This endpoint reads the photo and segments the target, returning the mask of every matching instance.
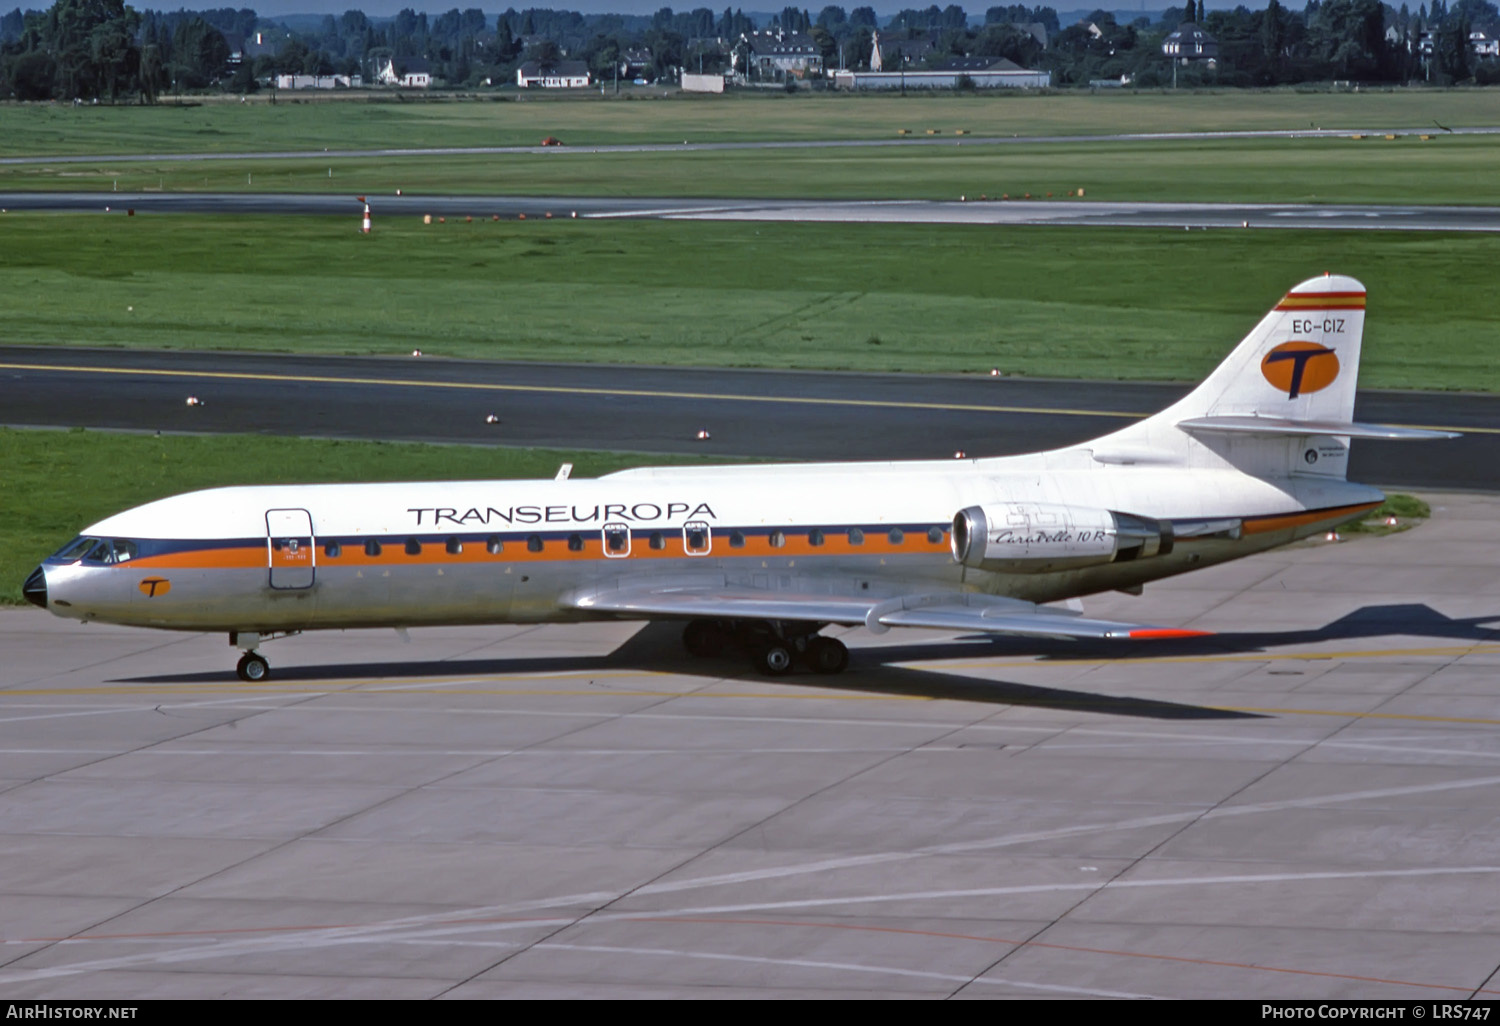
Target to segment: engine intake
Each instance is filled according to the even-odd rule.
[[[1175,540],[1171,522],[1108,510],[1035,503],[1008,502],[965,508],[955,516],[950,537],[955,561],[977,569],[1022,573],[1044,573],[1170,554]]]

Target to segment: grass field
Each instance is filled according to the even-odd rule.
[[[1001,91],[962,95],[778,94],[664,97],[649,89],[630,99],[604,98],[593,92],[543,96],[504,91],[470,102],[378,92],[343,98],[282,92],[273,106],[264,93],[248,103],[214,102],[192,105],[98,107],[55,104],[11,104],[0,107],[0,156],[117,153],[223,152],[297,149],[536,145],[549,134],[577,147],[613,143],[783,139],[876,139],[893,137],[898,129],[966,129],[977,135],[1002,135],[1328,128],[1356,130],[1433,127],[1435,121],[1451,127],[1500,125],[1500,89],[1433,90],[1421,88],[1371,92],[1223,91],[1104,92],[1027,95]]]
[[[961,195],[1060,195],[1084,187],[1087,200],[1430,203],[1494,205],[1500,202],[1500,136],[1403,136],[1392,141],[1378,136],[1333,138],[977,145],[956,140],[941,146],[877,147],[628,153],[592,153],[576,147],[546,152],[481,156],[129,162],[116,160],[92,164],[33,164],[0,166],[0,190],[206,191],[251,193],[328,192],[351,195],[440,194],[709,197],[892,198],[956,199]]]
[[[252,484],[552,477],[561,462],[575,463],[575,477],[593,477],[628,466],[728,462],[720,459],[610,453],[275,438],[256,436],[153,436],[81,431],[29,431],[0,428],[0,593],[0,604],[21,604],[21,584],[38,562],[88,525],[131,506],[188,490],[234,484]]]
[[[1018,375],[1193,380],[1208,372],[1292,284],[1328,269],[1358,276],[1371,293],[1361,384],[1371,387],[1500,390],[1500,368],[1490,357],[1500,312],[1492,298],[1500,241],[1491,235],[1389,232],[1104,229],[566,220],[422,224],[417,218],[385,219],[370,237],[359,236],[354,218],[59,215],[0,216],[0,341],[336,353],[404,353],[418,347],[435,356],[713,366],[748,366],[985,373],[993,366]]]

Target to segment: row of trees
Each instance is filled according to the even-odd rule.
[[[251,8],[138,12],[120,0],[57,0],[48,11],[13,11],[0,17],[0,97],[27,99],[67,98],[152,101],[162,92],[219,88],[246,93],[276,73],[361,74],[371,80],[382,63],[428,62],[437,80],[458,87],[513,80],[515,65],[524,60],[583,59],[598,78],[608,79],[632,56],[649,49],[648,77],[668,77],[677,67],[722,71],[742,34],[769,27],[805,34],[821,52],[827,69],[866,67],[877,27],[884,41],[917,41],[927,64],[954,56],[995,56],[1051,71],[1058,86],[1125,77],[1142,86],[1181,84],[1261,85],[1335,79],[1377,82],[1500,80],[1500,61],[1476,60],[1467,43],[1471,28],[1500,31],[1500,16],[1492,0],[1432,0],[1431,6],[1391,8],[1378,0],[1309,0],[1300,12],[1271,0],[1265,10],[1204,11],[1201,0],[1122,24],[1109,11],[1095,11],[1078,24],[1061,26],[1054,7],[992,6],[977,26],[957,4],[902,10],[880,26],[873,7],[826,6],[817,12],[788,6],[762,26],[740,9],[675,11],[665,6],[652,15],[591,15],[552,9],[507,10],[492,23],[479,8],[453,9],[433,17],[407,8],[380,22],[352,9],[339,16],[283,21],[260,18]],[[1218,61],[1173,67],[1160,51],[1164,36],[1189,19],[1199,21],[1219,41]],[[1430,58],[1422,53],[1423,34],[1431,34]]]
[[[1123,25],[1103,11],[1092,20],[1101,33],[1072,25],[1058,34],[1041,62],[1054,71],[1054,82],[1061,85],[1128,76],[1139,86],[1170,85],[1174,70],[1160,60],[1162,34],[1175,27],[1175,20],[1198,19],[1218,43],[1219,56],[1213,67],[1199,61],[1175,68],[1179,85],[1261,86],[1331,80],[1397,84],[1423,80],[1444,84],[1474,79],[1484,83],[1500,81],[1500,61],[1476,59],[1468,42],[1471,28],[1484,28],[1493,36],[1500,27],[1500,13],[1490,0],[1455,0],[1451,7],[1440,0],[1412,11],[1406,3],[1395,9],[1376,0],[1310,0],[1300,13],[1271,0],[1264,10],[1193,11],[1191,6],[1171,9],[1157,26],[1142,18]],[[1431,54],[1424,54],[1424,38]]]

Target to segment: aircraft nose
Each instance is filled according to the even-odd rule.
[[[44,609],[47,607],[48,599],[44,569],[39,565],[27,579],[23,586],[23,595],[27,600]]]

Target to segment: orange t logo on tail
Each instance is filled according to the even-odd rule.
[[[1262,359],[1261,370],[1264,378],[1273,386],[1286,392],[1288,400],[1304,393],[1312,393],[1326,388],[1336,380],[1340,367],[1335,351],[1311,341],[1291,341],[1275,347]]]

